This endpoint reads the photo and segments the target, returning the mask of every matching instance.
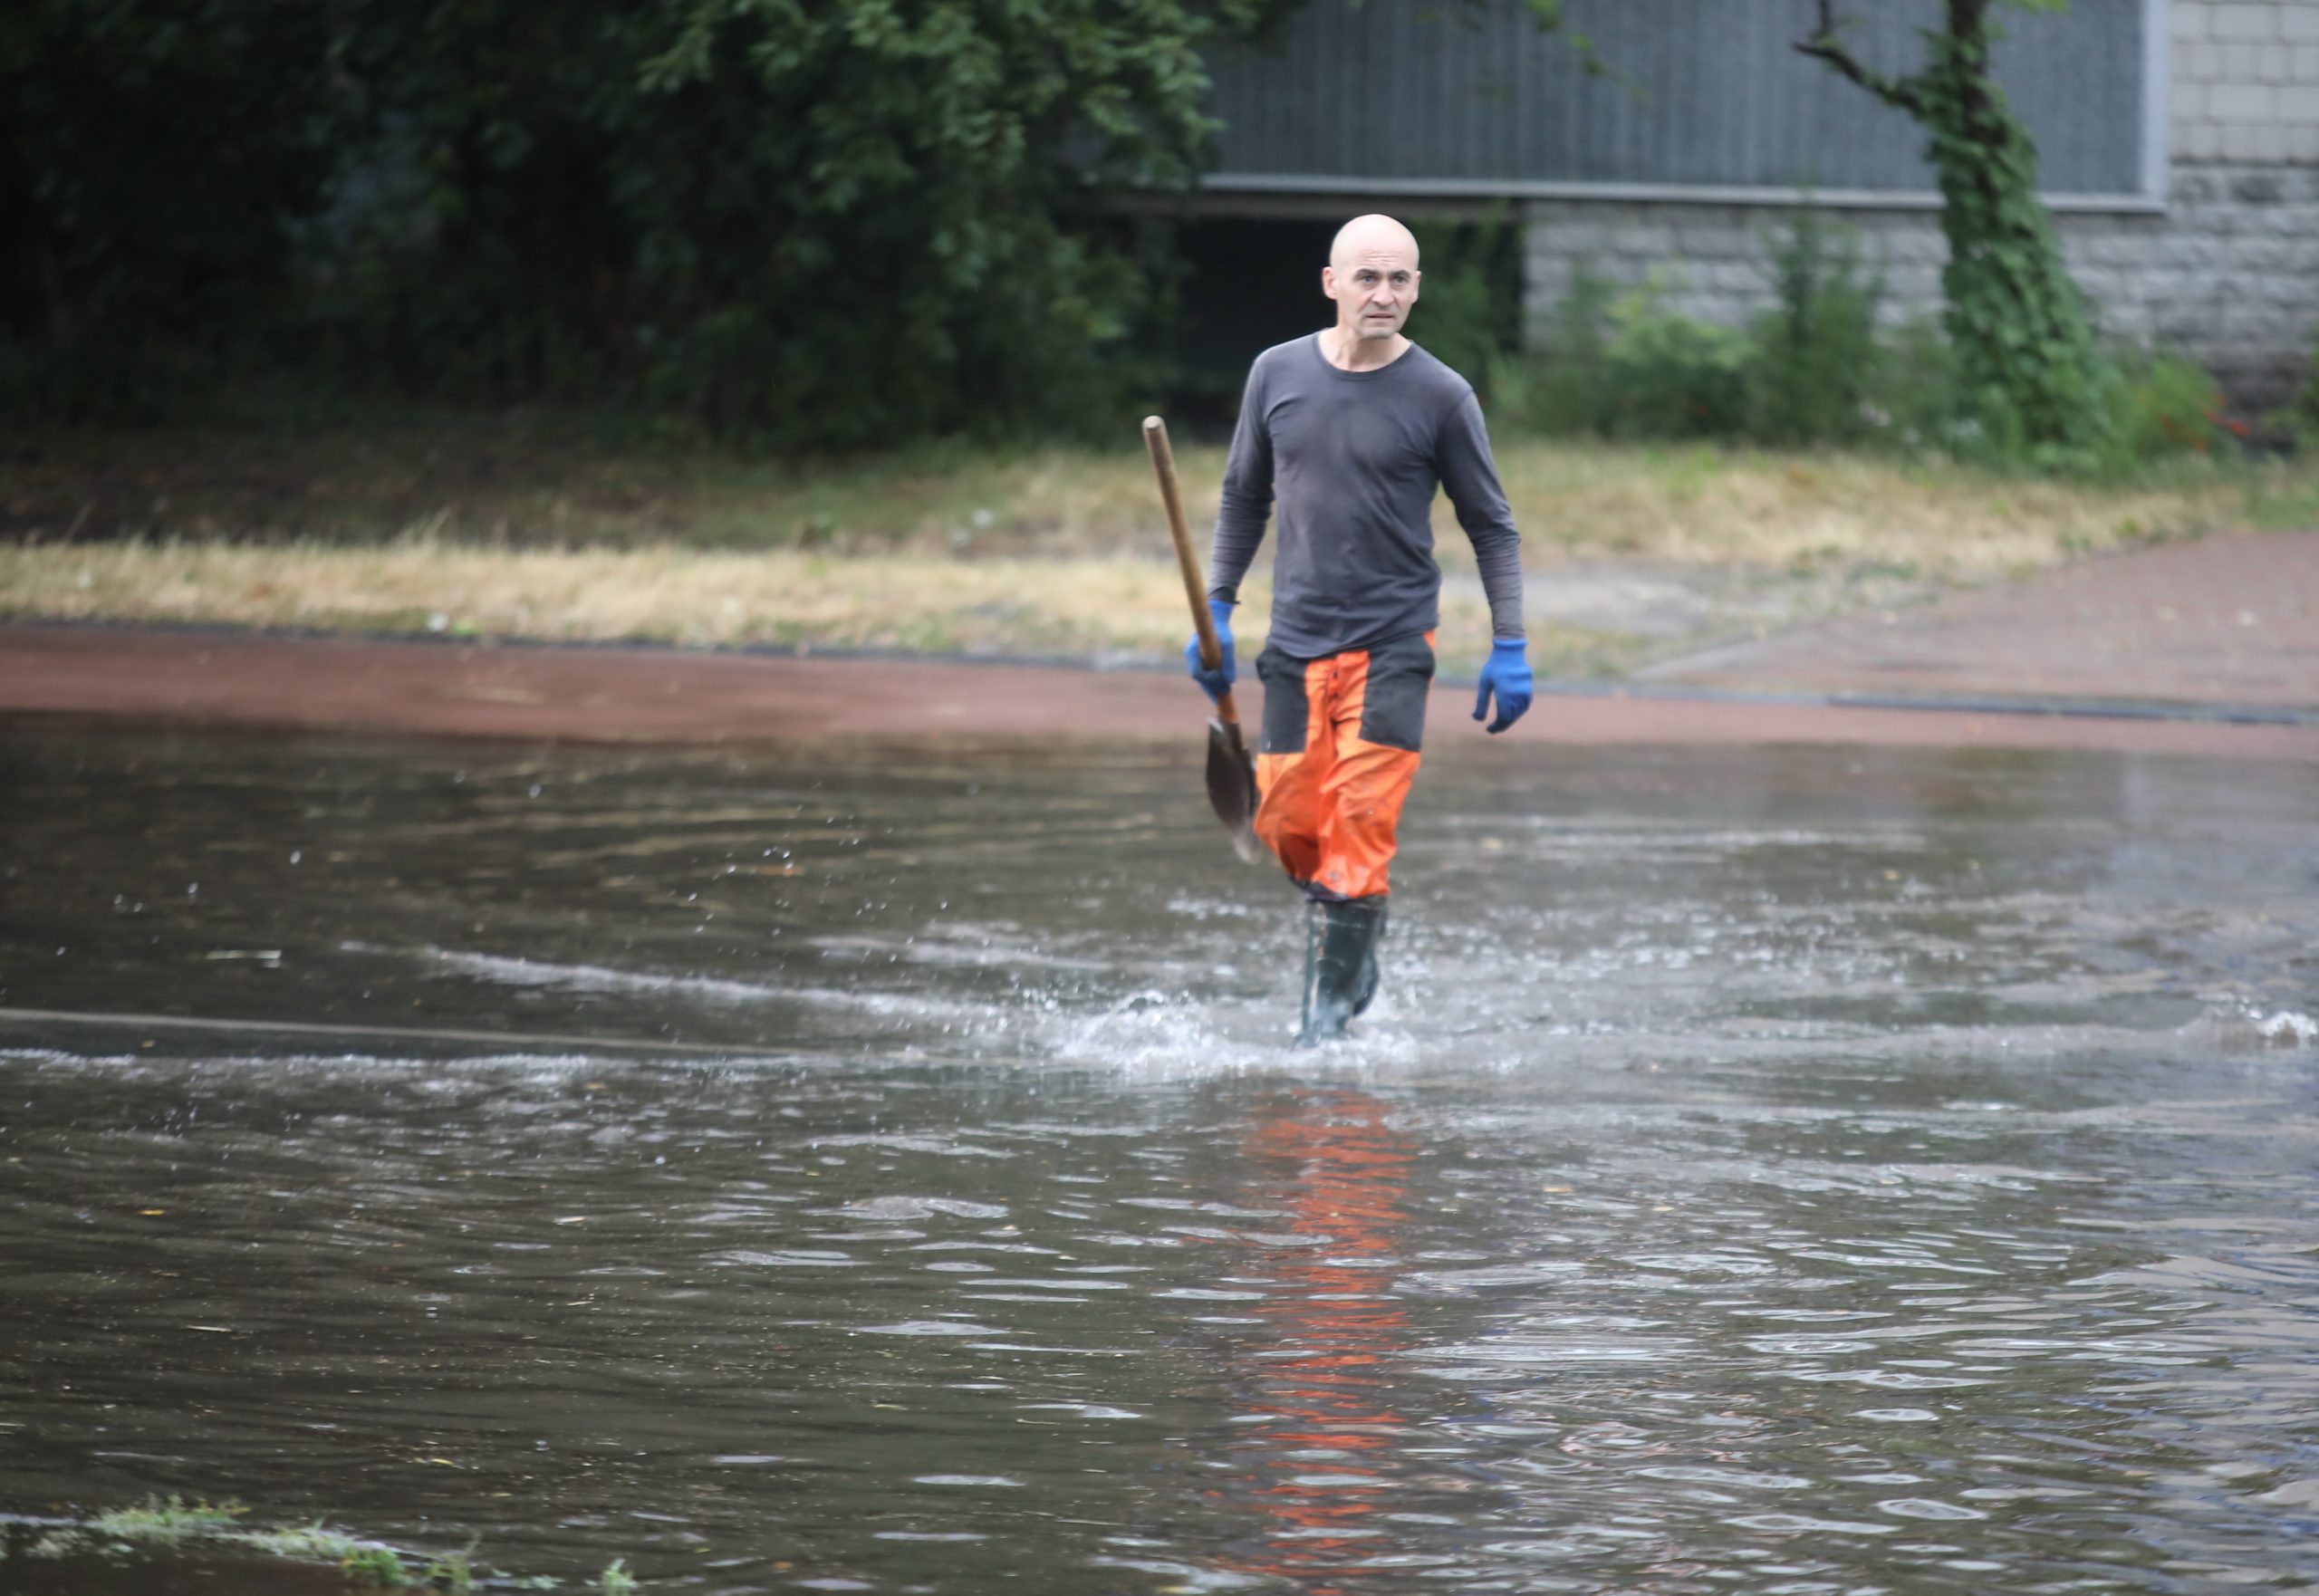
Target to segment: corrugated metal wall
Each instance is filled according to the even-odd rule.
[[[1567,0],[1567,28],[1591,37],[1612,75],[1588,78],[1564,39],[1541,33],[1517,0],[1313,0],[1292,22],[1284,51],[1216,62],[1215,112],[1224,122],[1221,168],[1211,186],[1455,185],[1591,184],[1920,191],[1933,187],[1916,125],[1791,47],[1812,25],[1814,0]],[[1998,46],[1999,79],[2037,139],[2047,193],[2130,196],[2142,189],[2147,0],[2074,0],[2063,14],[2004,14],[2008,37]],[[1922,58],[1921,29],[1938,22],[1940,0],[1846,0],[1853,53],[1884,71],[1906,71]]]

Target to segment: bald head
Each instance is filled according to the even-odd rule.
[[[1342,274],[1350,261],[1361,255],[1381,253],[1406,255],[1407,264],[1413,272],[1419,264],[1419,245],[1408,228],[1393,217],[1381,214],[1370,214],[1353,218],[1338,230],[1331,246],[1328,264]]]
[[[1357,217],[1342,226],[1332,245],[1330,262],[1322,274],[1323,293],[1337,305],[1337,322],[1329,347],[1332,362],[1349,370],[1388,364],[1409,348],[1400,330],[1419,295],[1419,255],[1417,242],[1406,227],[1390,216],[1373,214]]]

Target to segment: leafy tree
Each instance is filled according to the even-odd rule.
[[[1898,78],[1872,70],[1845,49],[1832,0],[1818,0],[1816,26],[1795,48],[1823,62],[1924,127],[1943,200],[1941,218],[1950,255],[1943,274],[1945,324],[1955,351],[1967,401],[1997,447],[2071,457],[2098,447],[2107,428],[2109,372],[2094,346],[2083,303],[2064,263],[2049,216],[2036,196],[2037,159],[2034,143],[1995,83],[1992,72],[1995,0],[1946,0],[1943,26],[1925,32],[1929,57],[1919,72]],[[2067,0],[2009,0],[2024,10],[2058,11]]]
[[[655,376],[669,395],[719,418],[746,392],[811,409],[782,419],[793,433],[809,415],[844,417],[841,435],[868,437],[1077,411],[1105,382],[1096,359],[1117,349],[1139,311],[1143,282],[1113,225],[1096,223],[1089,202],[1107,183],[1188,179],[1210,134],[1199,49],[1220,35],[1251,31],[1266,20],[1265,0],[690,0],[641,24],[630,48],[640,62],[621,197],[636,230],[638,278],[655,303],[674,312]]]
[[[1132,227],[1094,203],[1108,184],[1185,179],[1210,139],[1201,50],[1261,30],[1295,0],[24,0],[0,15],[0,325],[19,403],[41,401],[60,372],[112,371],[88,408],[118,415],[120,389],[157,387],[157,350],[203,351],[205,380],[282,354],[348,380],[435,396],[501,399],[620,387],[714,426],[803,443],[840,443],[1069,418],[1116,386],[1122,337],[1155,304]]]
[[[317,11],[251,0],[16,0],[0,10],[0,405],[131,415],[154,408],[163,389],[207,384],[232,348],[260,339],[291,283],[293,259],[283,219],[318,202],[329,161],[312,136],[329,95],[324,22]]]

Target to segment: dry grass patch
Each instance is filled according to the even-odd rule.
[[[267,546],[133,540],[97,545],[0,548],[0,612],[23,619],[98,620],[533,638],[573,641],[645,639],[695,646],[802,646],[1076,658],[1118,663],[1169,661],[1188,630],[1181,581],[1171,561],[1111,556],[954,560],[898,555],[718,554],[676,547],[589,552],[493,550],[415,534],[380,547]],[[1445,601],[1444,664],[1470,670],[1486,652],[1489,615],[1481,601],[1453,597]],[[1569,669],[1593,665],[1606,641],[1574,629],[1541,637],[1544,656]],[[1270,601],[1265,582],[1249,582],[1247,614],[1261,618]],[[1261,620],[1251,621],[1239,639],[1246,659],[1261,645]]]
[[[974,556],[1165,555],[1166,539],[1147,459],[1131,428],[1109,449],[989,448],[951,442],[860,457],[804,461],[625,447],[488,421],[427,428],[376,428],[282,442],[250,437],[53,437],[0,455],[0,532],[34,541],[143,537],[377,545],[424,527],[446,541],[512,548],[763,550]],[[1965,580],[2032,568],[2127,542],[2188,535],[2253,520],[2319,522],[2319,461],[2252,467],[2193,460],[2113,486],[2061,482],[1885,457],[1516,439],[1497,440],[1500,472],[1537,563],[1563,557],[1779,568],[1800,562],[1876,562]],[[1214,514],[1225,451],[1183,438],[1177,452],[1189,508],[1203,525]],[[1445,504],[1436,511],[1445,558],[1458,562],[1465,547]]]
[[[1528,542],[1575,557],[1775,569],[1825,563],[1905,566],[1941,580],[1969,582],[2045,568],[2084,553],[2247,524],[2265,497],[2300,493],[2319,520],[2319,466],[2223,469],[2199,461],[2146,481],[2112,486],[1995,474],[1950,464],[1842,454],[1799,456],[1718,450],[1557,446],[1525,441],[1499,451],[1500,472]]]
[[[990,450],[945,444],[859,459],[803,463],[643,451],[479,426],[358,433],[294,443],[173,438],[49,442],[0,462],[0,610],[16,615],[729,645],[802,645],[1167,660],[1181,644],[1186,618],[1147,459],[1133,436],[1107,450]],[[1660,618],[1548,604],[1564,624],[1533,628],[1539,668],[1552,675],[1606,674],[1708,637],[2052,566],[2079,554],[2250,524],[2319,524],[2319,463],[2224,466],[2193,461],[2118,486],[2066,483],[1875,457],[1506,441],[1498,460],[1540,592],[1574,562],[1652,572],[1710,600],[1672,626]],[[1435,516],[1445,568],[1444,666],[1454,672],[1477,664],[1488,628],[1465,540],[1444,503]],[[1213,520],[1225,451],[1187,441],[1177,455],[1196,523]],[[1251,658],[1268,594],[1252,581],[1242,652]]]
[[[890,555],[839,556],[784,550],[751,554],[707,553],[676,545],[598,551],[498,549],[453,543],[422,532],[378,546],[350,549],[311,543],[275,546],[140,540],[82,546],[50,545],[0,551],[0,603],[15,615],[527,636],[577,640],[652,639],[693,645],[821,642],[848,646],[1030,650],[1082,646],[1116,637],[1128,649],[1164,640],[1180,629],[1181,589],[1171,565],[1122,558],[955,561]]]

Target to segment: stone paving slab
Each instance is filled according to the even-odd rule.
[[[2319,709],[2319,532],[2226,535],[2102,558],[2014,583],[1955,594],[1920,608],[1860,614],[1665,661],[1637,674],[1652,687],[1807,693],[1890,700],[2027,700]]]

